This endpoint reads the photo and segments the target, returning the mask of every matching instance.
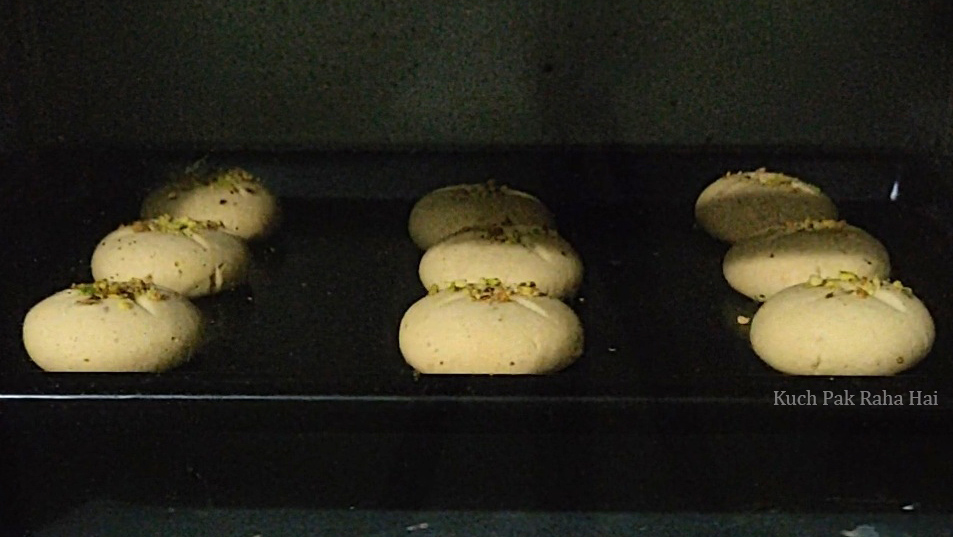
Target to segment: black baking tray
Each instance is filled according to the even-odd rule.
[[[72,149],[48,150],[4,156],[0,222],[6,233],[0,293],[0,462],[0,527],[38,528],[67,515],[67,520],[117,511],[128,521],[155,515],[155,509],[193,513],[266,509],[345,510],[403,510],[701,512],[741,513],[786,512],[953,512],[946,478],[953,470],[950,310],[953,306],[953,217],[949,185],[931,160],[896,154],[836,154],[808,149],[736,150],[598,148],[481,150],[477,151],[277,152],[217,153]],[[799,378],[772,372],[754,354],[736,317],[753,313],[757,305],[733,292],[721,278],[720,261],[727,248],[694,227],[693,203],[701,189],[724,172],[763,166],[801,176],[830,192],[847,219],[882,239],[891,254],[896,276],[915,289],[937,321],[934,351],[918,367],[892,378]],[[186,366],[163,374],[46,374],[31,364],[21,344],[22,317],[34,303],[74,282],[89,280],[89,256],[101,236],[136,217],[142,197],[172,171],[204,157],[213,165],[240,165],[263,177],[281,197],[285,217],[277,236],[253,247],[254,269],[248,286],[196,302],[209,322],[209,341]],[[587,329],[585,354],[562,373],[539,377],[417,376],[402,360],[396,342],[401,313],[425,293],[415,274],[420,255],[406,233],[406,220],[415,199],[437,186],[492,179],[537,193],[554,211],[561,231],[585,259],[586,277],[579,297],[571,302]],[[780,406],[774,399],[776,391],[794,392],[935,393],[937,405],[867,406]]]
[[[908,395],[911,390],[936,396],[937,407],[904,408],[903,415],[925,415],[953,406],[951,337],[946,322],[953,307],[953,225],[932,200],[944,198],[942,183],[929,183],[912,159],[899,157],[657,152],[580,150],[523,152],[304,153],[237,153],[205,155],[211,164],[241,165],[262,176],[281,197],[285,217],[278,235],[254,247],[254,265],[249,284],[232,292],[196,301],[209,323],[208,343],[185,367],[160,375],[46,374],[29,362],[18,334],[23,316],[34,303],[72,283],[89,280],[89,256],[100,238],[120,224],[135,219],[142,196],[170,171],[204,155],[138,152],[66,152],[10,158],[6,171],[13,193],[4,197],[4,228],[10,231],[3,273],[5,303],[0,366],[0,397],[17,400],[63,398],[299,399],[333,402],[467,401],[473,404],[546,400],[600,404],[743,404],[751,408],[775,407],[775,392],[841,390]],[[751,315],[757,305],[731,291],[721,276],[720,261],[727,248],[694,227],[692,207],[701,188],[724,172],[761,166],[800,175],[828,190],[840,207],[843,217],[879,237],[890,251],[895,276],[914,288],[937,320],[937,339],[931,355],[913,370],[892,378],[795,378],[772,372],[753,354],[737,315]],[[407,237],[406,220],[414,200],[434,187],[492,179],[537,193],[555,212],[561,233],[579,250],[587,270],[580,296],[571,302],[586,327],[586,351],[577,364],[557,375],[538,377],[417,376],[403,361],[396,343],[400,315],[425,292],[415,274],[420,254]]]
[[[949,197],[943,184],[926,176],[915,160],[899,156],[650,151],[592,149],[556,151],[353,153],[234,153],[205,155],[211,164],[241,165],[261,175],[281,197],[285,217],[278,235],[254,247],[254,265],[249,284],[232,292],[196,301],[209,322],[209,342],[186,366],[161,375],[44,374],[28,360],[18,334],[23,315],[38,300],[75,282],[89,280],[89,256],[100,238],[120,224],[135,219],[143,195],[170,171],[204,155],[149,152],[60,152],[8,159],[4,229],[21,230],[8,238],[4,266],[4,318],[0,352],[0,397],[8,400],[97,398],[270,399],[401,404],[408,401],[489,404],[504,402],[610,405],[729,405],[778,411],[774,393],[832,390],[900,394],[908,401],[911,390],[936,397],[937,406],[904,407],[903,416],[927,416],[953,406],[951,337],[946,322],[953,307],[953,225],[936,201]],[[891,253],[895,276],[914,288],[936,318],[937,338],[932,354],[914,370],[892,378],[794,378],[771,371],[753,354],[737,315],[752,315],[756,305],[733,292],[721,277],[720,262],[727,248],[694,227],[692,208],[703,186],[726,171],[762,166],[797,174],[821,186],[833,196],[845,218],[880,238]],[[415,198],[440,185],[492,179],[537,193],[555,212],[560,230],[585,259],[586,277],[579,297],[571,302],[583,321],[587,336],[584,356],[567,371],[546,377],[418,377],[402,360],[396,342],[402,312],[425,293],[415,274],[420,254],[407,237],[406,220]],[[868,411],[857,404],[836,414]],[[877,409],[885,416],[898,409]]]

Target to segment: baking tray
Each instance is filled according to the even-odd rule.
[[[3,330],[0,346],[0,396],[6,403],[95,399],[308,401],[328,409],[341,404],[372,404],[395,411],[437,405],[516,409],[515,403],[550,413],[559,408],[626,409],[692,408],[698,411],[767,417],[792,412],[775,404],[775,392],[842,390],[906,395],[913,389],[936,397],[937,406],[800,408],[799,414],[928,421],[946,416],[953,405],[950,318],[953,301],[953,225],[937,201],[949,198],[944,184],[929,177],[920,161],[897,155],[833,155],[809,151],[667,151],[593,148],[558,150],[228,153],[62,150],[6,158],[3,229],[20,230],[8,239],[3,268]],[[736,316],[754,312],[755,304],[731,291],[721,276],[720,263],[727,246],[708,237],[693,225],[693,203],[703,187],[726,171],[762,166],[799,175],[830,192],[846,219],[879,237],[891,253],[895,275],[914,288],[937,319],[937,340],[931,355],[917,368],[893,378],[795,378],[772,372],[753,354]],[[100,238],[120,224],[136,218],[141,198],[170,171],[203,156],[212,164],[239,165],[261,175],[282,198],[285,219],[277,236],[255,247],[250,284],[231,292],[195,301],[209,320],[208,344],[185,366],[164,374],[46,374],[31,364],[18,335],[24,313],[37,301],[73,282],[89,280],[89,256]],[[492,179],[537,193],[555,212],[560,230],[585,259],[586,277],[579,298],[571,302],[586,326],[586,351],[578,363],[560,374],[542,377],[419,377],[403,362],[397,346],[397,329],[403,311],[425,293],[415,274],[420,255],[406,233],[406,220],[414,200],[437,186]]]
[[[275,238],[256,246],[251,284],[229,293],[196,301],[209,320],[209,342],[188,365],[163,374],[46,374],[31,365],[19,340],[22,317],[33,303],[73,282],[89,279],[88,259],[99,238],[136,215],[141,198],[169,171],[207,155],[196,152],[60,149],[4,157],[0,223],[7,232],[0,277],[4,306],[0,316],[0,527],[36,530],[59,520],[91,520],[106,504],[119,522],[165,510],[167,522],[179,525],[176,513],[231,513],[244,520],[295,507],[305,513],[366,511],[370,523],[381,520],[380,510],[601,512],[836,513],[953,513],[946,477],[953,471],[950,314],[953,303],[950,192],[931,162],[900,155],[834,154],[810,150],[639,150],[618,148],[463,151],[215,153],[209,163],[240,165],[266,178],[285,206],[284,224]],[[694,227],[692,205],[701,188],[724,172],[761,166],[782,170],[815,182],[834,197],[846,218],[881,238],[891,253],[896,275],[915,289],[935,316],[938,340],[923,364],[894,378],[796,378],[770,371],[751,351],[735,316],[751,313],[756,305],[731,291],[719,273],[726,248]],[[425,292],[415,276],[419,253],[405,232],[412,201],[435,187],[490,178],[535,192],[555,211],[561,230],[583,256],[588,273],[575,307],[587,330],[586,354],[566,372],[544,377],[417,377],[398,354],[397,329],[403,310]],[[937,392],[937,406],[864,407],[789,407],[774,405],[774,390]]]

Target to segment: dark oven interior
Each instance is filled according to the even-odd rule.
[[[586,2],[393,3],[222,1],[94,3],[13,0],[0,22],[0,215],[4,234],[0,347],[0,528],[12,535],[153,534],[301,535],[716,534],[938,535],[949,530],[953,508],[945,478],[951,473],[953,261],[953,47],[949,33],[953,10],[946,2],[783,3]],[[794,377],[778,374],[758,360],[737,317],[753,315],[758,305],[731,290],[719,275],[726,247],[696,228],[692,210],[700,190],[725,172],[763,166],[808,179],[831,195],[847,220],[877,236],[889,250],[895,275],[916,289],[936,320],[936,343],[922,365],[894,377]],[[170,174],[200,159],[256,173],[280,198],[285,216],[277,235],[252,247],[251,278],[239,289],[195,302],[208,322],[207,343],[187,365],[163,374],[50,374],[34,366],[21,343],[22,317],[41,298],[90,277],[90,254],[104,234],[136,218],[143,197]],[[492,179],[535,193],[554,211],[561,232],[578,250],[587,268],[582,290],[571,303],[587,331],[584,355],[565,372],[541,377],[418,376],[402,359],[396,340],[401,314],[424,293],[416,276],[420,253],[406,233],[413,202],[437,187]],[[776,393],[825,393],[934,395],[935,405],[779,405]]]

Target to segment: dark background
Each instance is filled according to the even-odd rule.
[[[216,148],[322,148],[579,144],[619,144],[643,146],[819,146],[831,149],[889,149],[948,155],[953,151],[953,53],[950,35],[953,9],[947,1],[778,1],[690,0],[592,2],[499,0],[479,3],[406,0],[387,2],[242,0],[89,2],[74,0],[11,0],[0,16],[0,149],[65,143]]]

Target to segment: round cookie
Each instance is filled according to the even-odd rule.
[[[733,289],[755,300],[763,301],[785,288],[807,281],[810,276],[836,277],[843,271],[870,278],[886,278],[890,272],[890,262],[888,252],[878,240],[860,228],[836,220],[807,220],[802,222],[790,223],[749,239],[735,243],[728,251],[723,262],[723,275]]]
[[[703,229],[716,238],[728,242],[735,242],[752,237],[778,225],[793,221],[836,219],[838,214],[836,206],[818,187],[784,174],[769,172],[762,168],[752,172],[729,173],[715,181],[703,190],[696,201],[695,210],[696,220]]]
[[[222,222],[225,231],[244,239],[253,240],[265,237],[276,228],[280,213],[277,199],[260,181],[245,170],[234,168],[208,172],[188,171],[181,179],[165,185],[150,193],[144,201],[141,211],[141,217],[147,219],[166,214],[176,217],[188,217],[196,220]]]
[[[850,376],[855,375],[883,376],[895,374],[914,366],[930,352],[935,336],[934,321],[925,306],[910,290],[899,283],[858,277],[848,272],[836,278],[813,277],[806,283],[790,287],[776,294],[761,307],[752,320],[750,334],[752,347],[761,359],[774,369],[792,375]]]
[[[542,293],[555,298],[564,298],[573,296],[581,285],[583,274],[583,263],[571,245],[551,229],[537,226],[509,225],[480,229],[465,229],[432,246],[422,257],[419,267],[419,276],[425,288],[437,287],[442,288],[452,283],[478,283],[489,274],[493,274],[505,285],[513,285],[523,282],[533,281]]]
[[[417,246],[425,250],[452,234],[466,228],[476,228],[507,224],[555,227],[554,217],[539,199],[527,193],[499,185],[491,181],[486,183],[448,186],[429,193],[421,198],[414,206],[410,214],[408,228],[410,236]]]
[[[141,280],[135,279],[125,282],[98,281],[91,284],[79,284],[51,296],[36,304],[25,316],[22,331],[24,345],[31,359],[46,372],[157,372],[166,370],[185,362],[202,340],[203,325],[201,315],[197,308],[183,296]]]
[[[580,321],[572,309],[559,300],[541,295],[531,284],[508,287],[493,278],[481,283],[456,286],[431,293],[411,306],[402,319],[399,332],[399,345],[406,362],[418,372],[426,374],[470,374],[495,375],[546,374],[561,370],[573,363],[583,351],[583,331]]]
[[[107,235],[99,244],[93,254],[91,264],[93,278],[97,280],[124,281],[133,278],[149,278],[158,285],[189,297],[198,297],[212,294],[237,286],[246,279],[250,256],[244,241],[222,230],[219,223],[207,221],[201,222],[186,217],[174,218],[164,215],[157,218],[139,221],[121,227]]]

